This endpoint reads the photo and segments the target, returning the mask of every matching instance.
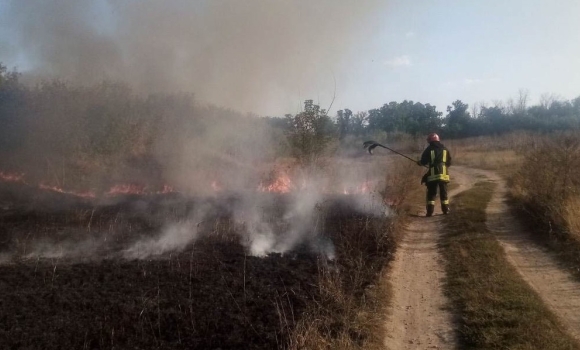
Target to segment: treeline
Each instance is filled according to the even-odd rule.
[[[562,100],[553,96],[543,95],[539,105],[527,106],[527,93],[520,92],[520,96],[516,101],[496,102],[492,107],[485,104],[477,104],[472,107],[460,100],[455,101],[448,107],[445,115],[436,109],[433,105],[410,101],[388,103],[379,108],[367,111],[355,113],[348,109],[339,110],[333,120],[335,133],[341,139],[349,135],[359,136],[376,134],[377,132],[398,133],[413,135],[423,135],[433,132],[439,132],[447,138],[459,138],[490,135],[499,135],[516,131],[531,131],[538,132],[576,129],[580,128],[580,97],[570,100]],[[272,124],[283,127],[288,124],[274,118]]]
[[[570,101],[544,96],[539,105],[527,106],[527,94],[521,93],[516,101],[499,102],[491,106],[481,104],[471,107],[459,100],[448,106],[445,114],[432,105],[409,101],[387,103],[378,108],[360,112],[344,109],[331,116],[311,100],[306,100],[302,112],[281,117],[261,118],[214,106],[201,104],[191,94],[165,94],[139,95],[126,84],[107,81],[92,86],[77,86],[58,80],[48,80],[31,87],[21,84],[19,72],[9,70],[0,62],[0,171],[22,171],[32,176],[39,171],[38,177],[60,186],[73,183],[91,187],[108,186],[104,182],[120,179],[147,179],[148,183],[163,183],[168,176],[168,169],[179,177],[192,179],[191,169],[201,169],[217,174],[236,166],[238,171],[280,157],[292,157],[305,165],[334,149],[340,139],[353,145],[363,138],[389,134],[423,135],[435,131],[448,138],[503,134],[519,130],[544,131],[578,129],[580,125],[580,97]]]

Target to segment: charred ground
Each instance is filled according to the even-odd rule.
[[[320,278],[330,272],[341,271],[340,288],[353,291],[357,298],[363,298],[367,286],[376,282],[379,272],[391,255],[393,243],[385,233],[390,221],[384,216],[374,216],[362,213],[354,206],[351,196],[335,196],[324,200],[317,208],[319,219],[311,229],[312,235],[284,253],[271,253],[261,257],[250,256],[243,232],[248,230],[248,226],[232,219],[232,204],[241,199],[234,194],[211,198],[187,198],[178,194],[123,197],[101,201],[82,199],[64,194],[43,191],[20,184],[1,184],[0,234],[2,263],[0,267],[0,343],[6,348],[142,348],[267,349],[288,347],[297,324],[315,310],[328,295],[321,295]],[[200,206],[206,208],[205,220],[191,223],[189,227],[195,227],[197,238],[180,246],[144,255],[126,256],[127,248],[139,241],[154,240],[169,222],[187,221]],[[270,195],[262,212],[276,229],[276,235],[284,235],[286,224],[280,217],[288,198],[283,195]],[[362,256],[370,262],[371,268],[360,274],[358,262]],[[352,330],[350,336],[360,342],[367,336],[364,331]],[[332,261],[319,247],[332,245],[335,257]],[[327,331],[337,333],[347,326],[338,321]]]

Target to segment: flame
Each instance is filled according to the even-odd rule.
[[[43,184],[42,183],[38,186],[40,189],[52,191],[56,192],[75,196],[85,198],[96,198],[95,194],[91,191],[81,192],[68,191],[56,186],[52,186]]]
[[[116,185],[110,188],[108,192],[104,194],[110,196],[116,195],[120,195],[135,194],[137,195],[146,193],[145,192],[143,186],[132,184],[119,184],[121,185]]]
[[[133,184],[121,184],[111,187],[104,195],[109,196],[128,194],[146,195],[153,194],[166,194],[176,192],[172,186],[165,184],[161,190],[155,191],[147,190],[145,186]],[[64,189],[58,186],[51,185],[41,182],[40,184],[36,185],[39,189],[61,193],[84,198],[95,198],[97,197],[94,191],[89,190],[85,191],[73,191]],[[19,182],[24,184],[28,184],[24,180],[25,173],[15,173],[0,171],[0,181],[9,182]]]
[[[351,187],[346,187],[346,185],[343,189],[343,194],[347,195],[354,194],[366,194],[372,191],[371,190],[372,185],[370,181],[366,181],[361,184],[357,186]]]
[[[175,192],[174,188],[172,186],[165,184],[167,185],[164,185],[162,190],[157,192],[157,194],[166,194]]]
[[[8,173],[0,171],[0,178],[2,181],[11,182],[23,182],[24,173]]]
[[[119,184],[121,185],[116,185],[110,188],[105,194],[106,196],[125,195],[141,195],[162,194],[166,194],[175,192],[174,188],[168,184],[164,185],[162,189],[158,191],[149,191],[145,186],[134,184]]]
[[[222,191],[222,188],[217,181],[215,181],[215,180],[211,182],[211,186],[214,191],[217,192]]]
[[[288,193],[293,189],[293,185],[291,180],[286,174],[282,173],[270,184],[266,186],[262,183],[258,186],[258,190],[262,192]]]

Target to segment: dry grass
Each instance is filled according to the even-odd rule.
[[[384,327],[387,307],[390,300],[390,289],[386,275],[386,267],[393,255],[403,217],[395,214],[390,220],[379,222],[367,219],[358,226],[343,232],[349,232],[352,236],[337,240],[341,245],[337,247],[337,265],[319,264],[319,283],[320,299],[313,301],[296,328],[289,345],[289,349],[382,349],[385,332]],[[394,213],[404,210],[412,188],[417,187],[415,181],[419,181],[420,173],[417,166],[405,160],[394,159],[390,164],[382,194],[390,202]]]
[[[453,154],[454,158],[454,165],[461,165],[476,168],[495,171],[503,175],[507,175],[512,172],[520,166],[522,161],[522,157],[516,151],[510,150],[474,151],[463,151],[460,149]]]
[[[569,132],[567,133],[555,133],[538,139],[535,146],[528,149],[524,155],[522,165],[519,169],[510,179],[510,195],[518,213],[526,219],[537,238],[549,244],[563,263],[580,279],[580,215],[580,179],[577,174],[580,167],[580,134]]]
[[[380,349],[384,333],[383,328],[386,313],[385,308],[388,293],[385,284],[379,282],[383,280],[379,274],[375,280],[379,283],[366,286],[364,292],[360,295],[344,288],[344,277],[340,271],[333,271],[326,268],[321,268],[319,279],[319,291],[322,298],[316,304],[311,306],[311,312],[305,315],[296,326],[295,333],[290,348],[295,349]],[[364,266],[360,266],[359,272],[363,272]]]
[[[458,140],[451,140],[445,143],[452,153],[454,164],[476,168],[495,171],[504,176],[509,177],[521,166],[523,159],[523,152],[533,144],[535,136],[531,134],[521,133],[514,133],[502,136],[492,136],[480,137]]]
[[[563,208],[563,218],[567,225],[571,239],[579,243],[580,243],[580,215],[579,217],[580,209],[580,196],[576,195],[575,196],[571,196],[562,204]]]
[[[485,208],[491,197],[494,185],[486,182],[476,184],[474,188],[458,196],[452,205],[454,214],[447,219],[447,232],[441,243],[446,263],[447,280],[446,291],[459,313],[459,330],[462,348],[487,349],[580,349],[580,345],[563,332],[557,320],[506,259],[504,251],[494,236],[487,230]]]

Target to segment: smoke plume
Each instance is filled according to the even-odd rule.
[[[243,227],[239,238],[250,254],[260,256],[273,252],[284,252],[303,244],[329,257],[334,257],[332,243],[319,235],[324,217],[320,208],[328,194],[358,194],[375,190],[366,183],[370,173],[380,177],[376,171],[351,164],[338,164],[335,169],[317,169],[307,174],[293,174],[294,188],[282,212],[269,215],[264,209],[276,204],[260,196],[258,186],[267,174],[278,167],[291,168],[291,161],[279,161],[275,148],[284,142],[282,132],[274,129],[261,118],[246,116],[232,110],[273,115],[298,112],[304,99],[332,100],[336,76],[344,73],[350,59],[361,53],[361,46],[371,34],[386,2],[379,0],[357,2],[341,0],[294,1],[288,0],[139,0],[15,0],[7,3],[0,14],[0,28],[10,29],[10,43],[0,42],[0,48],[7,50],[6,57],[22,57],[29,69],[23,72],[26,79],[58,78],[83,87],[78,89],[60,83],[41,85],[30,109],[23,109],[16,119],[22,135],[5,151],[30,179],[36,170],[37,176],[61,187],[76,185],[101,193],[112,184],[169,185],[185,196],[225,196],[224,192],[234,192],[242,201],[229,209],[235,225]],[[140,259],[182,250],[201,236],[197,224],[206,220],[207,208],[201,208],[187,217],[165,222],[157,233],[110,249],[111,241],[99,238],[76,241],[39,241],[26,251],[28,257],[80,257],[99,254],[108,249],[128,259]],[[376,216],[385,215],[385,210],[379,198],[370,194],[353,202],[357,210]],[[106,83],[102,80],[123,82],[127,84]],[[0,261],[9,259],[8,255],[0,255]]]
[[[37,76],[64,78],[75,83],[90,84],[108,79],[125,81],[143,92],[193,92],[199,100],[247,112],[278,115],[299,110],[302,99],[318,97],[329,103],[334,91],[334,75],[342,73],[351,57],[360,54],[381,17],[386,1],[368,0],[361,2],[342,0],[295,1],[287,0],[199,0],[195,1],[177,0],[160,1],[150,0],[93,0],[15,0],[8,3],[6,10],[0,18],[10,36],[9,41],[0,46],[7,48],[6,57],[21,57]]]

